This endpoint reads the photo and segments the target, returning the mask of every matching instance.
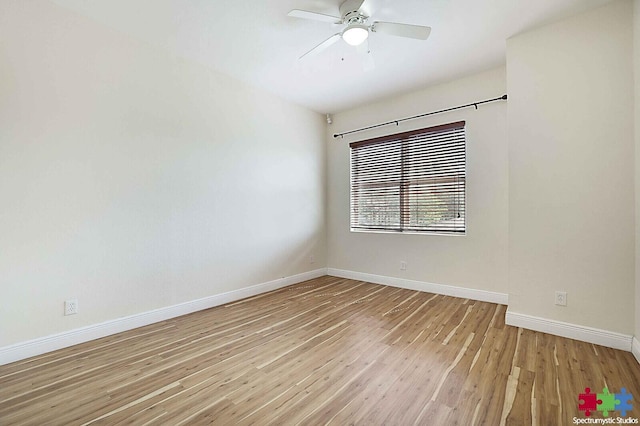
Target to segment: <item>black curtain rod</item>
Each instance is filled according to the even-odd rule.
[[[363,131],[371,129],[388,125],[393,124],[399,125],[399,123],[405,121],[441,113],[473,106],[477,109],[479,105],[491,102],[502,100],[507,100],[507,94],[502,95],[502,96],[495,98],[472,103],[449,108],[431,112],[391,121],[374,125],[353,130],[341,133],[334,134],[333,137],[338,139],[338,137],[342,138],[346,135]]]

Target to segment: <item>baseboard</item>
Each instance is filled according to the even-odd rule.
[[[632,350],[632,352],[638,362],[639,364],[640,362],[640,341],[637,337],[633,337]]]
[[[162,308],[104,322],[0,348],[0,365],[6,364],[103,337],[202,310],[239,300],[308,280],[326,275],[326,268],[316,269],[316,270],[278,279],[244,288]]]
[[[605,330],[578,325],[514,312],[507,310],[505,318],[505,323],[509,325],[569,338],[621,350],[632,351],[632,336]],[[639,342],[635,339],[635,343]]]
[[[364,273],[340,269],[328,268],[327,274],[333,276],[363,281],[414,290],[476,300],[500,304],[507,305],[508,301],[508,294],[453,286],[406,279]]]

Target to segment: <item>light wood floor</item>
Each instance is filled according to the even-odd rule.
[[[335,424],[400,425],[423,424],[572,424],[572,417],[585,417],[578,409],[578,396],[587,386],[598,391],[607,385],[613,393],[624,387],[637,399],[629,415],[640,418],[640,367],[630,353],[504,325],[505,306],[401,289],[331,277],[323,277],[265,294],[0,367],[0,425],[151,424]]]

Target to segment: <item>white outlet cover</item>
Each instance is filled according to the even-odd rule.
[[[70,299],[65,301],[64,308],[64,314],[66,315],[70,315],[77,314],[78,312],[78,300],[76,299]]]
[[[557,291],[555,293],[555,304],[559,306],[567,306],[567,292]]]

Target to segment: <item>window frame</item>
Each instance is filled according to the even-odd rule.
[[[466,121],[457,121],[449,123],[412,130],[353,142],[349,143],[350,151],[350,160],[349,165],[350,173],[349,196],[349,226],[351,232],[378,233],[454,236],[465,236],[467,232],[467,165],[466,161],[467,149]],[[463,200],[452,204],[458,209],[458,213],[463,212],[462,230],[455,230],[418,229],[410,226],[412,216],[409,201],[411,194],[411,185],[416,186],[405,175],[410,166],[406,165],[406,151],[411,137],[462,129],[463,141],[463,157],[462,161],[463,167],[462,179],[463,189],[461,193]],[[398,187],[399,195],[398,209],[399,219],[399,228],[354,227],[354,214],[356,214],[354,200],[357,196],[354,184],[354,148],[370,145],[385,143],[386,142],[400,144],[400,178],[394,182],[392,178],[387,182],[373,182],[367,185],[374,187],[384,187],[391,188]],[[460,179],[460,175],[454,173],[437,179],[440,184],[445,180]],[[460,194],[459,189],[454,193],[455,197]],[[424,181],[428,178],[416,179]]]

